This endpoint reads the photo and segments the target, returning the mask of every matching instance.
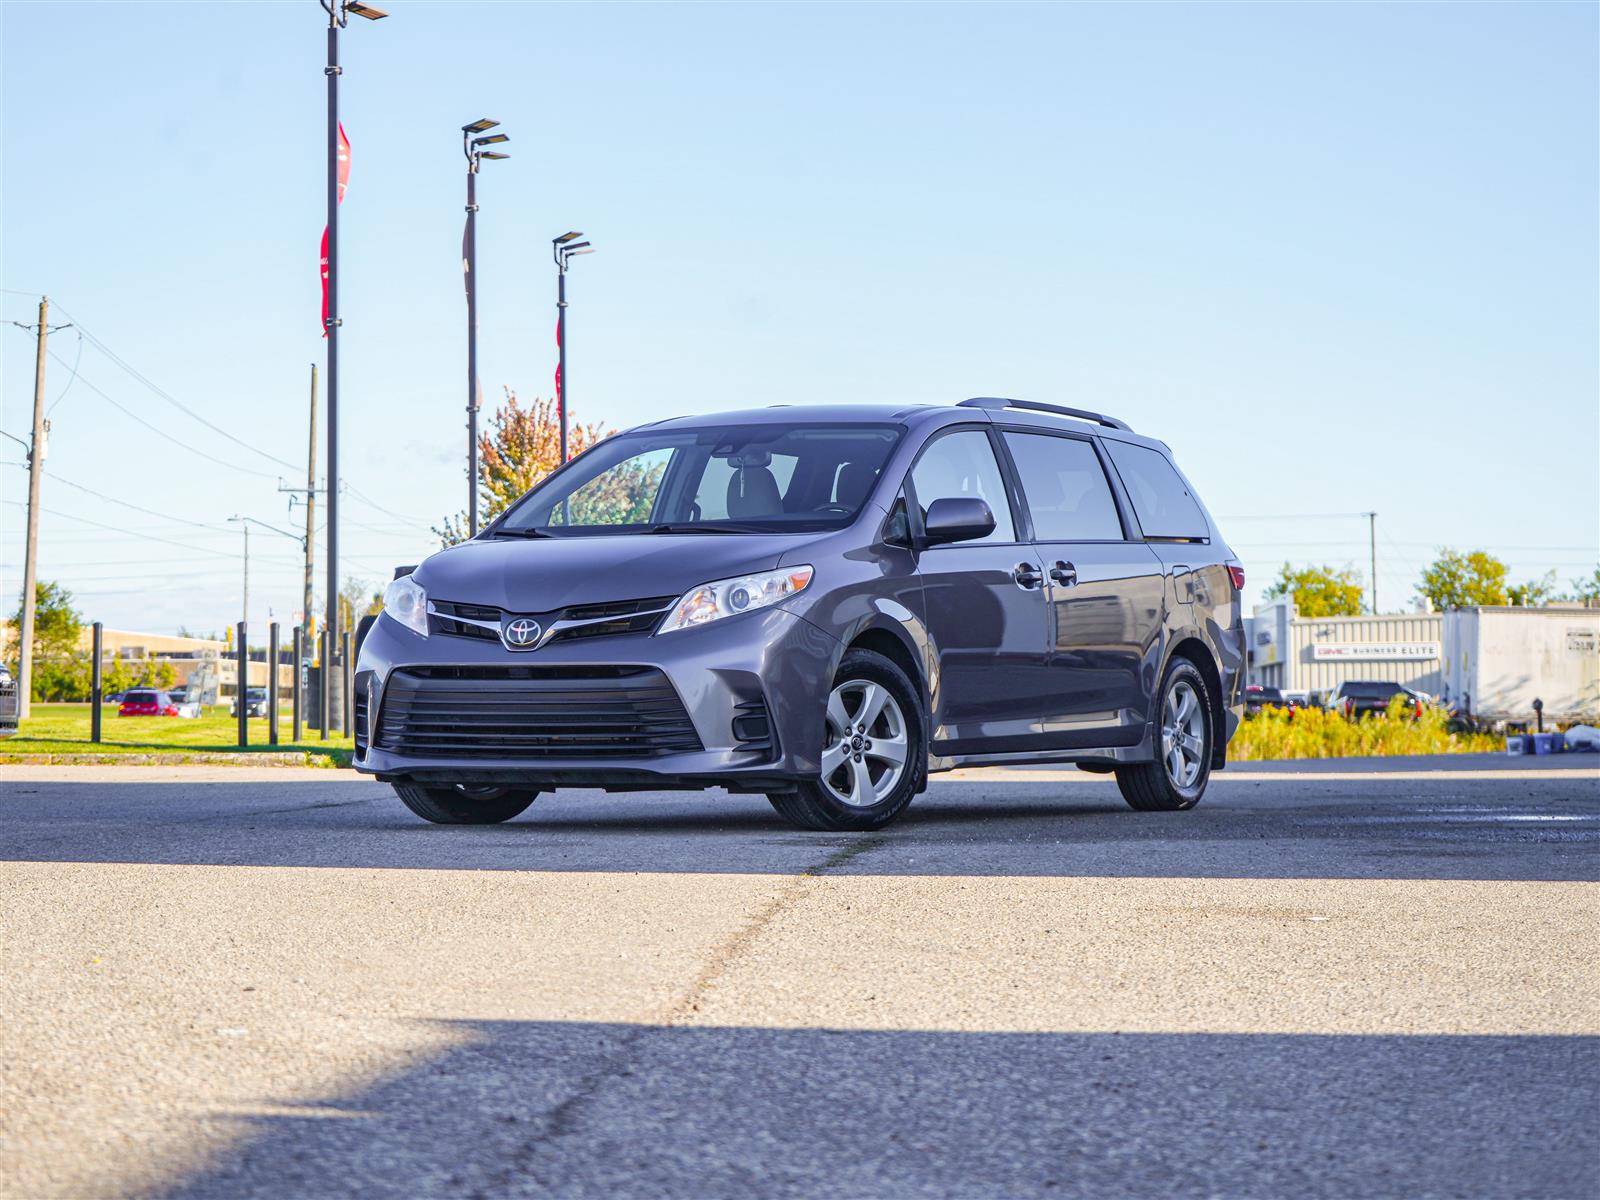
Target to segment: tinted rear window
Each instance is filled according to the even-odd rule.
[[[155,694],[151,692],[128,692],[125,697],[125,702],[132,704],[152,704],[156,702]]]
[[[1210,536],[1207,523],[1197,503],[1174,468],[1163,454],[1147,447],[1106,439],[1104,444],[1128,493],[1144,536],[1158,538],[1204,538]]]
[[[1366,698],[1388,698],[1403,691],[1402,686],[1394,683],[1370,682],[1368,683],[1348,683],[1343,686],[1342,694],[1349,697]]]

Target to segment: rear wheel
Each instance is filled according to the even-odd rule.
[[[863,831],[884,827],[904,810],[918,789],[924,752],[922,712],[915,688],[895,662],[868,650],[852,650],[845,655],[827,701],[821,769],[816,779],[802,782],[794,792],[768,795],[776,811],[797,828],[824,831]]]
[[[415,814],[431,822],[443,824],[492,824],[504,822],[522,813],[540,795],[537,790],[488,786],[482,787],[467,785],[424,785],[413,783],[397,783],[392,786],[402,802]]]
[[[1199,670],[1187,659],[1175,659],[1169,666],[1163,682],[1156,761],[1117,767],[1116,776],[1121,794],[1131,807],[1140,811],[1180,811],[1194,807],[1203,796],[1209,777],[1212,748],[1215,736],[1213,709],[1205,682]]]

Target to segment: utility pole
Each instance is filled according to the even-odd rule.
[[[1371,601],[1372,611],[1375,616],[1378,612],[1377,579],[1375,537],[1375,522],[1377,514],[1374,510],[1361,514],[1369,518],[1369,545],[1371,580]]]
[[[244,622],[248,622],[249,614],[249,526],[246,522],[243,526],[244,541],[243,568],[243,605],[242,612]]]
[[[18,712],[21,719],[31,716],[31,685],[34,632],[36,609],[38,533],[42,470],[45,447],[44,387],[48,308],[48,297],[41,297],[38,312],[36,364],[31,441],[28,455],[29,481],[21,623],[19,630]]]

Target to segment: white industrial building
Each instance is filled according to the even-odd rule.
[[[1485,721],[1532,721],[1534,699],[1541,699],[1547,721],[1600,720],[1600,609],[1576,606],[1470,608],[1448,612],[1317,618],[1299,618],[1290,599],[1284,598],[1259,606],[1247,621],[1247,681],[1292,692],[1326,694],[1346,680],[1378,680],[1399,683]]]

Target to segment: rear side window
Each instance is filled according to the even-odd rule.
[[[1105,438],[1104,444],[1128,493],[1144,535],[1155,538],[1205,538],[1209,536],[1207,523],[1197,503],[1174,468],[1164,455],[1150,448]]]
[[[1124,535],[1111,490],[1093,446],[1085,440],[1008,431],[1004,435],[1019,474],[1038,541],[1122,540]]]
[[[995,518],[996,527],[988,536],[973,542],[1014,542],[1015,534],[1002,475],[987,435],[979,430],[964,430],[937,437],[924,451],[910,475],[923,517],[934,500],[944,498],[976,497],[986,501]]]

